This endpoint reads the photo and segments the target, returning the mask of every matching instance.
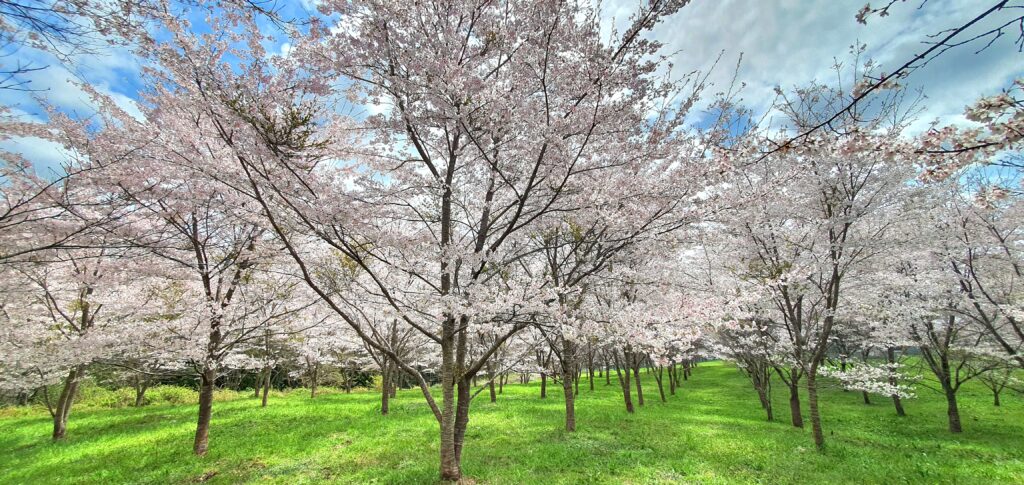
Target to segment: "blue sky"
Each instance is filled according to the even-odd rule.
[[[881,64],[881,70],[897,65],[926,48],[927,35],[962,24],[988,7],[988,2],[977,0],[929,0],[919,10],[920,0],[912,0],[896,4],[887,18],[872,17],[867,26],[856,23],[855,16],[866,0],[697,0],[657,27],[652,35],[666,44],[666,52],[673,52],[677,72],[709,68],[721,52],[725,52],[718,67],[711,75],[713,93],[726,87],[741,53],[743,57],[738,79],[748,84],[742,95],[747,104],[761,110],[773,97],[774,86],[789,88],[814,80],[828,82],[835,78],[832,66],[835,60],[848,61],[851,44],[866,43],[869,56]],[[922,130],[935,118],[945,123],[965,123],[961,113],[968,103],[980,96],[997,93],[1017,77],[1024,76],[1024,57],[1012,43],[1018,32],[1012,31],[985,51],[975,54],[980,44],[953,49],[909,77],[905,83],[910,89],[923,88],[926,108],[914,129]],[[122,106],[131,109],[139,91],[137,62],[124,49],[110,49],[99,55],[81,56],[70,69],[56,64],[44,54],[23,50],[16,55],[35,64],[51,64],[47,69],[29,74],[34,92],[0,91],[0,103],[11,107],[21,116],[39,121],[45,119],[35,97],[84,116],[93,110],[86,97],[71,81],[79,77],[114,96]],[[55,146],[35,140],[4,141],[4,148],[17,150],[43,166],[55,164],[62,156]],[[601,3],[607,26],[622,25],[638,0],[614,0]],[[283,3],[285,16],[302,16],[313,8],[314,0]],[[991,23],[977,26],[976,33],[992,27]]]

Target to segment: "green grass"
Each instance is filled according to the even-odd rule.
[[[965,433],[953,436],[946,431],[945,401],[928,389],[906,404],[909,417],[897,418],[889,401],[875,397],[876,405],[863,405],[859,393],[828,389],[821,398],[828,449],[815,452],[809,431],[789,426],[787,395],[776,390],[777,422],[767,422],[747,381],[731,366],[713,362],[701,365],[668,404],[659,402],[653,377],[645,377],[647,404],[634,415],[625,414],[617,385],[606,386],[602,378],[591,393],[583,381],[577,407],[578,432],[564,433],[560,386],[549,386],[549,398],[540,400],[538,383],[507,386],[496,404],[488,403],[486,391],[474,401],[464,456],[464,475],[479,483],[1024,483],[1024,399],[1007,391],[1001,408],[995,408],[983,386],[966,386],[960,401]],[[200,459],[190,454],[196,406],[156,405],[138,409],[78,409],[72,412],[67,439],[57,443],[49,441],[50,421],[45,412],[11,413],[0,420],[0,483],[238,483],[432,483],[437,479],[437,425],[417,390],[400,391],[388,417],[379,416],[376,393],[328,394],[311,401],[303,391],[273,397],[265,410],[251,396],[215,403],[209,455]]]

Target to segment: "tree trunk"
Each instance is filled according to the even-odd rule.
[[[84,376],[85,370],[85,365],[80,364],[72,369],[65,380],[65,382],[55,410],[53,412],[53,425],[52,440],[58,440],[63,439],[66,434],[67,421],[71,410],[80,380]]]
[[[865,391],[862,391],[863,400],[864,404],[869,405],[871,404],[869,393]]]
[[[956,395],[956,391],[951,386],[947,384],[943,386],[947,402],[947,410],[949,425],[949,429],[951,433],[961,433],[962,431],[961,422]]]
[[[546,393],[547,377],[546,373],[542,372],[541,375],[541,386],[540,397],[543,399],[547,398],[546,397]]]
[[[392,379],[391,366],[385,361],[384,367],[382,365],[381,382],[381,414],[385,416],[389,413],[389,400],[391,396],[390,388]]]
[[[315,399],[317,394],[318,382],[318,377],[319,363],[317,363],[312,366],[311,377],[311,399]]]
[[[571,371],[565,370],[565,366],[563,366],[562,382],[565,404],[565,429],[569,432],[574,432],[576,428],[575,410],[574,406],[575,396],[573,390],[573,380],[574,378]]]
[[[593,352],[588,355],[588,366],[589,388],[590,391],[594,391],[594,380],[595,376]]]
[[[815,369],[813,369],[807,373],[807,380],[808,398],[811,422],[812,422],[812,433],[816,447],[820,450],[824,448],[824,438],[818,405]]]
[[[1000,399],[1000,394],[1001,390],[993,389],[994,406],[999,407],[1001,406]]]
[[[148,388],[148,383],[142,383],[136,388],[135,403],[135,407],[141,407],[145,405],[145,394]]]
[[[906,416],[899,394],[893,394],[892,397],[893,402],[897,415],[901,417]],[[887,362],[890,364],[895,364],[895,348],[889,347],[886,352],[887,356]],[[889,383],[895,386],[897,383],[895,377],[889,377]]]
[[[676,392],[676,364],[674,360],[672,360],[668,369],[668,376],[670,392],[670,395],[675,396]]]
[[[216,378],[216,370],[209,365],[206,365],[202,372],[200,380],[199,407],[198,419],[193,450],[194,454],[201,456],[206,455],[208,448],[208,438],[210,425],[212,414],[212,406],[214,390],[214,382]]]
[[[267,407],[268,397],[271,381],[271,368],[268,364],[265,369],[261,406],[262,407]]]
[[[442,406],[440,428],[440,470],[441,480],[458,481],[461,477],[461,469],[455,453],[455,423],[456,419],[455,398],[455,378],[454,345],[454,322],[450,323],[451,328],[449,331],[449,321],[453,320],[449,317],[446,321],[442,333],[442,361],[441,374]]]
[[[770,398],[764,388],[758,385],[756,388],[762,407],[766,413],[767,421],[774,421],[773,411],[772,404]]]
[[[788,383],[790,391],[790,399],[791,419],[793,427],[803,428],[803,423],[799,393],[798,374],[796,370],[791,369],[791,375],[790,382]]]
[[[644,406],[644,400],[642,388],[639,368],[641,363],[635,361],[633,369],[633,376],[635,380],[636,389],[637,393],[637,402],[639,406]]]
[[[634,408],[631,396],[630,375],[630,369],[626,368],[624,374],[622,371],[622,367],[620,364],[617,352],[616,351],[615,360],[615,367],[621,387],[622,387],[624,400],[627,413],[634,413]]]
[[[654,376],[658,387],[660,398],[662,402],[667,402],[667,401],[663,386],[664,368],[663,366],[658,366],[654,371]]]

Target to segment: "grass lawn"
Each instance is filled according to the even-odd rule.
[[[733,366],[719,363],[703,363],[668,403],[659,402],[653,377],[644,378],[647,404],[634,415],[626,415],[616,381],[610,387],[600,378],[593,393],[583,381],[577,405],[578,432],[564,433],[561,386],[550,386],[547,400],[539,399],[539,383],[509,385],[493,405],[482,392],[473,404],[463,461],[465,476],[479,483],[1024,483],[1024,398],[1006,391],[1001,408],[993,407],[986,388],[969,384],[961,391],[962,435],[946,432],[945,401],[936,393],[922,388],[917,399],[906,401],[908,417],[897,418],[889,401],[875,396],[873,405],[862,405],[860,393],[829,389],[822,394],[822,409],[828,449],[815,452],[809,429],[795,429],[788,424],[788,395],[780,384],[775,391],[776,423],[765,422],[754,391]],[[377,393],[325,394],[314,400],[298,390],[272,399],[265,410],[251,397],[215,403],[209,455],[200,459],[190,454],[196,407],[164,405],[117,409],[77,409],[72,412],[66,441],[50,442],[51,421],[45,411],[0,418],[0,483],[232,483],[249,481],[265,483],[436,483],[438,428],[418,390],[400,391],[387,417],[379,416]]]

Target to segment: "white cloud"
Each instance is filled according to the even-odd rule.
[[[961,25],[988,7],[973,0],[931,0],[918,10],[918,2],[897,3],[886,18],[872,17],[866,26],[857,23],[854,16],[866,0],[839,0],[826,2],[810,0],[722,0],[692,3],[655,28],[652,36],[666,44],[665,52],[678,52],[673,60],[679,71],[709,68],[721,51],[726,53],[711,79],[719,90],[728,86],[736,60],[742,54],[743,60],[738,79],[747,83],[743,98],[753,107],[763,109],[773,98],[774,85],[790,88],[812,81],[831,82],[836,78],[832,66],[835,60],[850,64],[849,46],[859,43],[867,43],[869,55],[881,65],[881,70],[892,69],[927,48],[928,35]],[[1024,75],[1024,58],[1011,43],[1015,33],[1011,33],[980,54],[973,54],[982,44],[966,46],[950,51],[911,75],[907,82],[909,89],[922,88],[927,97],[922,120],[940,119],[946,123],[961,120],[964,106],[980,96],[990,94],[1008,85],[1011,78]],[[605,19],[615,16],[620,29],[637,1],[617,0],[605,6]],[[995,25],[991,22],[973,29],[974,34],[982,32]]]

